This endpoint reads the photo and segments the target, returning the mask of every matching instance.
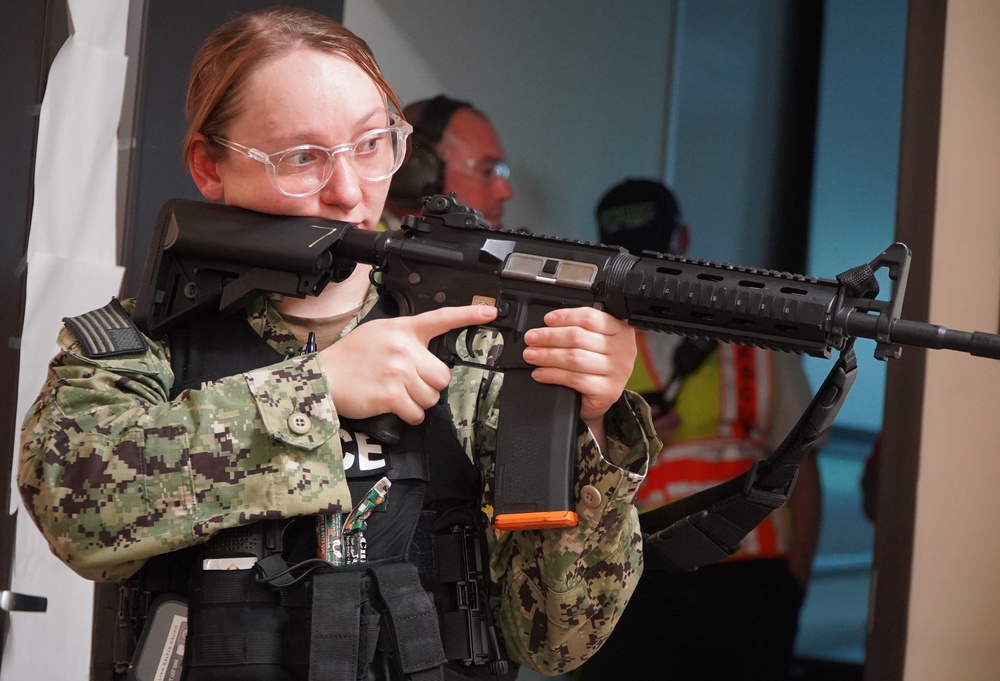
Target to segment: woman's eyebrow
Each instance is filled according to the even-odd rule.
[[[388,122],[388,111],[385,107],[381,106],[377,106],[371,109],[367,115],[363,115],[358,122],[367,121],[376,116],[380,114],[386,114],[386,118]]]
[[[317,130],[306,129],[287,132],[281,135],[280,139],[287,141],[296,140],[303,144],[312,142],[317,136]],[[386,118],[384,125],[389,125],[388,114],[388,110],[383,107],[376,106],[368,112],[361,115],[355,124],[356,128],[363,127],[380,114],[385,114]],[[343,140],[337,144],[350,142],[353,140]],[[382,127],[381,124],[375,127]]]

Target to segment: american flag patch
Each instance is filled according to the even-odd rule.
[[[144,353],[147,349],[146,341],[130,317],[125,311],[117,298],[112,298],[111,302],[105,307],[74,317],[62,319],[74,333],[84,348],[88,357],[98,358],[130,354]]]

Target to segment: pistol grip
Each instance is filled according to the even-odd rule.
[[[579,420],[580,394],[570,388],[539,383],[532,378],[530,369],[515,369],[504,372],[495,464],[493,526],[499,529],[543,529],[575,526],[577,522],[572,495],[572,486],[576,463],[576,446]]]
[[[349,424],[351,430],[362,432],[375,439],[385,444],[392,445],[397,443],[406,424],[400,417],[392,413],[388,413],[362,419],[353,419],[341,418],[342,423]]]

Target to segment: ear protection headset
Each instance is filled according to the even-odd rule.
[[[467,102],[455,100],[442,94],[432,99],[416,102],[405,108],[404,117],[413,125],[412,144],[409,156],[401,167],[392,177],[388,197],[403,210],[418,211],[423,197],[442,193],[445,163],[435,154],[434,149],[441,140],[445,129],[454,113],[461,108],[474,108]]]

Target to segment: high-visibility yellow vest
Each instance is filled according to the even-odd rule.
[[[674,408],[680,417],[680,424],[667,440],[637,493],[636,504],[640,511],[654,508],[728,480],[746,471],[754,462],[770,454],[767,443],[774,420],[776,377],[773,352],[767,350],[720,342],[697,369],[685,379],[677,395]],[[679,344],[679,338],[657,333],[638,333],[639,350],[629,387],[642,393],[663,391],[673,371],[673,351]],[[786,556],[790,540],[790,520],[787,509],[783,506],[747,536],[742,549],[733,558]]]

